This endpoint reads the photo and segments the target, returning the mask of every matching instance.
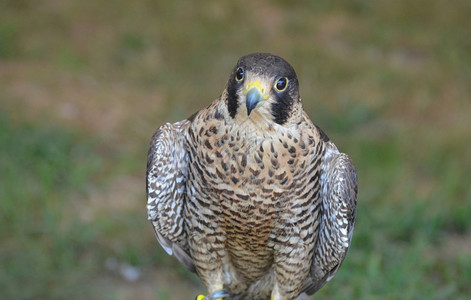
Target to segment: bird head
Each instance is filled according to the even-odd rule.
[[[293,116],[294,106],[301,103],[299,93],[297,76],[292,66],[279,56],[265,53],[253,53],[239,59],[230,76],[227,86],[227,95],[226,102],[230,116],[234,119],[239,120],[243,122],[249,119],[255,122],[262,119],[266,122],[273,122],[283,126]]]

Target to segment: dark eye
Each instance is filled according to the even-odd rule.
[[[237,81],[242,81],[244,77],[244,72],[242,68],[238,68],[236,71],[236,73],[235,77]]]
[[[284,91],[286,88],[288,83],[288,79],[286,77],[282,77],[276,81],[274,86],[277,91],[280,92]]]

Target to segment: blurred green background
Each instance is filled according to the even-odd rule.
[[[165,122],[175,122],[206,106],[222,92],[230,71],[240,56],[255,51],[273,52],[287,59],[297,70],[306,111],[340,148],[354,159],[359,175],[359,195],[357,223],[351,249],[337,276],[316,295],[315,299],[467,299],[471,293],[471,148],[471,1],[366,1],[196,1],[80,1],[62,0],[42,1],[0,0],[0,299],[191,299],[204,290],[196,277],[185,270],[160,248],[146,219],[145,168],[148,142],[154,130]]]

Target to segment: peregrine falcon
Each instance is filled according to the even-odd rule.
[[[182,121],[161,126],[152,137],[147,162],[147,202],[148,216],[158,241],[168,254],[173,255],[189,270],[196,272],[208,290],[208,296],[197,299],[213,299],[226,297],[230,299],[299,299],[313,294],[335,275],[344,259],[351,241],[355,221],[357,198],[357,181],[356,170],[349,156],[341,152],[320,128],[313,124],[303,108],[299,93],[297,76],[292,66],[280,57],[265,53],[253,53],[239,59],[231,74],[222,95],[208,106]]]

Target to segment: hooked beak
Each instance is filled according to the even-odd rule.
[[[251,111],[257,107],[257,106],[261,101],[263,99],[260,90],[256,87],[252,87],[246,94],[246,99],[247,115],[250,115]]]
[[[247,114],[248,115],[256,108],[262,104],[268,97],[263,94],[264,89],[262,87],[259,81],[256,81],[248,86],[246,90],[244,92],[246,98],[246,102]]]

